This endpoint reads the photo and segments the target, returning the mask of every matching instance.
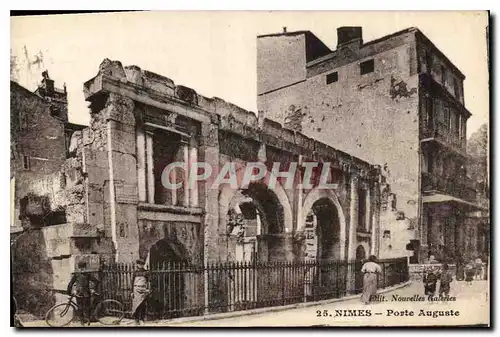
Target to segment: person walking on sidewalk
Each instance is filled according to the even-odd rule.
[[[132,308],[133,316],[137,325],[144,323],[146,314],[146,300],[150,292],[149,286],[149,282],[148,273],[144,268],[145,262],[141,260],[136,260],[136,270],[133,276],[133,288],[132,299],[133,297]]]
[[[471,285],[474,278],[476,272],[474,266],[474,261],[472,261],[468,263],[465,268],[465,278],[466,284]]]
[[[483,263],[480,257],[478,257],[475,261],[475,270],[476,268],[475,279],[478,280],[482,280],[483,278],[484,271],[483,268]]]
[[[365,262],[360,271],[364,274],[363,279],[363,291],[361,299],[363,303],[368,304],[372,296],[376,294],[377,290],[377,282],[378,276],[382,271],[380,266],[377,262],[376,256],[370,255],[366,264]]]
[[[430,296],[433,297],[435,296],[438,278],[438,274],[436,268],[432,266],[425,271],[423,280],[424,284],[424,292],[426,296]]]
[[[442,269],[443,269],[440,276],[439,297],[446,296],[448,296],[450,291],[450,285],[453,280],[452,274],[449,270],[449,268],[448,264],[444,263]]]

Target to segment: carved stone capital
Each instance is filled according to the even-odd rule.
[[[219,145],[218,132],[218,126],[215,124],[209,123],[205,123],[207,124],[202,124],[201,137],[200,141],[201,145],[208,146],[216,147]]]
[[[106,107],[107,113],[106,119],[116,121],[125,124],[132,125],[136,125],[134,110],[135,105],[133,100],[127,97],[114,93],[110,93],[106,103]]]

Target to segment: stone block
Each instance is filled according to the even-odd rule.
[[[71,225],[71,231],[68,236],[75,238],[80,237],[97,237],[97,228],[91,224],[87,223],[74,223],[72,224]]]
[[[116,201],[117,203],[136,204],[138,203],[137,185],[125,184],[118,182],[116,183],[115,184],[115,195]]]
[[[96,229],[100,229],[104,228],[104,210],[102,202],[89,202],[87,208],[88,206],[88,223]]]
[[[104,195],[103,197],[104,192],[103,189],[104,189],[103,185],[89,183],[87,186],[88,200],[89,203],[100,203],[104,201]]]
[[[113,175],[115,181],[122,181],[127,184],[137,185],[137,170],[135,154],[134,155],[125,153],[121,153],[113,151],[112,161],[113,163]]]
[[[73,259],[69,257],[61,259],[55,259],[51,260],[53,272],[53,288],[60,290],[66,290],[69,282],[71,278],[71,275],[74,271]],[[67,300],[67,296],[63,294],[56,294],[56,303],[62,302]]]
[[[82,172],[80,168],[69,168],[65,170],[66,186],[66,188],[70,188],[82,183],[83,179],[83,177]]]
[[[126,153],[136,155],[136,137],[135,130],[129,131],[121,130],[118,128],[113,127],[111,134],[111,144],[112,150],[122,153]]]
[[[107,151],[103,151],[92,149],[86,146],[83,151],[83,172],[87,172],[89,167],[108,168],[108,155]]]
[[[66,207],[66,218],[68,223],[85,223],[86,211],[86,209],[85,205],[81,204],[77,204],[73,205],[70,205]]]
[[[109,179],[109,172],[107,168],[98,167],[92,166],[88,166],[87,169],[87,177],[89,184],[93,184],[97,186],[103,186],[104,182]]]

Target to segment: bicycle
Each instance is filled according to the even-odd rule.
[[[75,312],[82,314],[78,304],[73,300],[78,297],[71,293],[67,302],[56,304],[48,310],[45,316],[45,320],[48,325],[52,327],[63,327],[69,325],[75,317]],[[125,314],[124,307],[122,303],[116,300],[110,299],[105,299],[107,300],[93,302],[97,303],[94,308],[88,320],[92,321],[92,318],[96,318],[102,325],[116,325],[121,322]],[[99,293],[94,293],[95,297],[99,296]],[[60,292],[65,294],[65,292]]]

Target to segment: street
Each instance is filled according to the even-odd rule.
[[[452,283],[449,301],[433,302],[423,297],[423,285],[418,281],[407,286],[381,295],[377,301],[366,305],[362,304],[359,298],[327,304],[274,312],[270,312],[214,320],[184,321],[161,321],[147,322],[146,326],[204,327],[268,327],[319,326],[405,326],[423,325],[428,326],[489,324],[489,314],[488,281],[475,281],[470,285],[456,281]],[[25,322],[25,326],[48,326],[42,321]],[[120,326],[135,326],[132,320],[124,319]],[[401,301],[405,298],[413,298],[413,301]],[[98,323],[93,323],[92,326],[103,326]],[[385,301],[380,301],[383,295]],[[76,328],[80,325],[73,323]]]
[[[489,324],[489,301],[487,293],[488,289],[487,281],[477,281],[468,286],[463,282],[453,282],[450,297],[456,297],[456,301],[443,302],[441,303],[425,301],[419,302],[404,302],[392,301],[393,294],[403,297],[411,297],[415,295],[423,295],[423,285],[419,283],[414,283],[409,286],[384,294],[387,301],[364,305],[357,299],[323,305],[277,312],[231,318],[220,320],[192,322],[180,324],[175,324],[175,326],[240,327],[275,326],[383,326],[387,325],[400,326],[423,325],[429,326],[436,325],[456,325]],[[446,312],[451,310],[459,312],[459,316],[432,317],[418,316],[421,310],[428,311]],[[371,310],[371,316],[367,316],[365,311],[361,312],[366,316],[350,317],[335,317],[339,310],[357,310]],[[388,310],[399,311],[414,312],[414,316],[387,316]]]

